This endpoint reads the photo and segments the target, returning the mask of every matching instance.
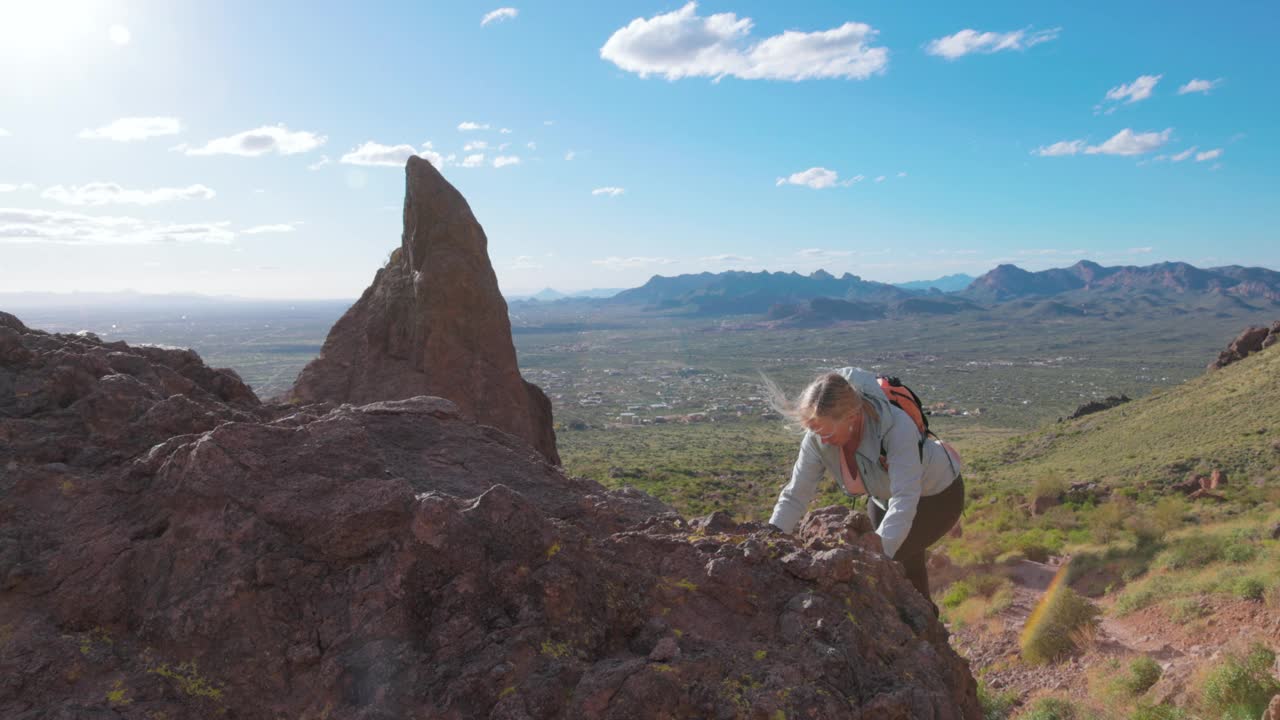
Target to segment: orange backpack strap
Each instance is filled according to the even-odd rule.
[[[900,382],[899,378],[887,376],[877,376],[877,382],[884,394],[891,404],[903,410],[912,420],[920,433],[919,450],[921,461],[923,462],[923,450],[925,439],[931,432],[919,398],[910,388]],[[886,453],[882,444],[881,453],[881,463],[887,471]]]

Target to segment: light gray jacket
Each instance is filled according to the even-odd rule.
[[[848,367],[837,370],[875,406],[879,418],[865,417],[862,437],[856,450],[856,460],[859,472],[869,495],[885,512],[878,531],[886,554],[894,557],[909,532],[921,497],[935,495],[947,489],[959,474],[959,470],[942,444],[932,437],[926,438],[921,462],[920,433],[910,416],[890,403],[879,387],[874,374],[858,368]],[[792,532],[815,495],[825,470],[842,489],[841,447],[823,444],[817,434],[810,431],[803,438],[790,481],[781,492],[769,522],[786,532]],[[879,461],[882,446],[886,452],[889,471],[884,470]]]

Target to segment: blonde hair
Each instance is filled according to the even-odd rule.
[[[789,398],[774,381],[762,374],[767,399],[773,410],[787,419],[794,429],[804,429],[805,424],[816,417],[842,419],[860,412],[878,421],[878,414],[873,404],[851,385],[845,377],[835,372],[828,372],[819,376],[812,382],[794,399]]]

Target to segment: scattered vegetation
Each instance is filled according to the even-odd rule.
[[[1080,629],[1091,626],[1096,622],[1100,612],[1096,606],[1063,583],[1060,575],[1045,593],[1040,603],[1028,620],[1020,641],[1021,654],[1024,660],[1033,664],[1046,663],[1064,656],[1077,648]]]
[[[1018,716],[1020,720],[1083,720],[1077,710],[1077,706],[1069,700],[1051,697],[1045,697],[1037,700],[1032,703],[1026,712]]]
[[[1280,682],[1271,673],[1276,657],[1274,652],[1262,645],[1256,643],[1245,652],[1228,654],[1220,665],[1209,672],[1204,679],[1201,692],[1201,703],[1202,709],[1226,720],[1254,720],[1261,717],[1272,697],[1280,693]]]
[[[1009,690],[1003,691],[992,690],[986,683],[980,680],[978,684],[978,699],[983,711],[983,720],[1007,720],[1017,706],[1020,699],[1018,693]]]

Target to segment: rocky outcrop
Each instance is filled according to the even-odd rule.
[[[1232,341],[1226,349],[1221,352],[1216,360],[1209,364],[1208,369],[1213,370],[1219,369],[1280,342],[1280,321],[1276,321],[1270,327],[1260,326],[1252,326],[1246,329]]]
[[[1122,394],[1117,396],[1109,396],[1105,399],[1092,401],[1078,406],[1076,410],[1068,416],[1068,419],[1077,419],[1093,413],[1101,412],[1131,401],[1127,395]]]
[[[464,198],[429,162],[414,156],[407,163],[402,241],[362,296],[333,327],[318,357],[301,372],[289,396],[297,401],[363,404],[426,395],[452,399],[464,416],[524,438],[552,462],[558,464],[550,402],[538,387],[523,380],[518,368],[506,303],[501,294],[487,252],[487,237]]]
[[[538,720],[553,718],[980,718],[975,686],[966,664],[948,645],[946,631],[897,565],[875,550],[865,518],[843,508],[817,510],[792,538],[719,514],[689,523],[649,496],[568,477],[520,438],[470,420],[449,400],[430,396],[356,405],[261,406],[228,375],[203,367],[192,354],[31,331],[3,315],[0,328],[0,718],[406,718]]]

